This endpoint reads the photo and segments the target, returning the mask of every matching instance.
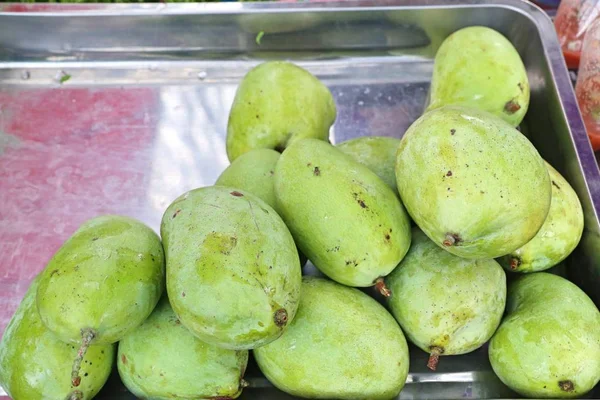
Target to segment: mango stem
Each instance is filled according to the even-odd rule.
[[[435,371],[437,367],[439,360],[439,355],[443,353],[443,349],[439,347],[435,346],[431,346],[433,347],[430,347],[431,352],[428,361],[427,366],[430,370]]]
[[[81,383],[81,378],[79,375],[81,364],[86,353],[91,343],[95,336],[95,331],[89,328],[81,329],[82,341],[76,357],[73,364],[72,368],[71,379],[72,386],[77,387]]]
[[[390,289],[386,286],[384,279],[381,277],[375,281],[375,287],[378,292],[385,297],[390,297],[392,293],[391,293]]]

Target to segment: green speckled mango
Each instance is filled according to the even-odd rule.
[[[172,307],[184,326],[204,342],[230,349],[249,349],[266,344],[278,338],[295,315],[300,295],[301,273],[298,254],[291,234],[279,216],[269,205],[250,193],[227,187],[213,186],[196,189],[183,194],[168,207],[162,219],[161,230],[167,261],[167,290]]]
[[[322,278],[303,277],[302,294],[297,316],[281,338],[265,346],[253,350],[256,361],[268,380],[278,388],[292,395],[307,398],[336,399],[391,399],[398,395],[405,383],[409,368],[409,357],[406,339],[394,318],[376,301],[358,289],[350,288]]]
[[[471,26],[457,31],[446,38],[436,53],[430,91],[430,103],[427,110],[431,110],[448,105],[461,105],[477,108],[491,113],[501,118],[513,126],[518,126],[523,119],[528,109],[530,97],[530,89],[525,67],[516,49],[502,34],[492,29],[481,26]]]
[[[410,245],[410,219],[396,194],[373,172],[332,145],[316,139],[303,139],[288,147],[281,156],[275,170],[275,190],[278,210],[292,233],[300,249],[320,271],[335,281],[349,286],[368,287],[393,270],[407,252]]]
[[[550,210],[544,223],[533,239],[523,246],[507,255],[498,259],[501,265],[508,270],[525,273],[535,272],[549,269],[563,260],[576,248],[582,236],[584,221],[582,206],[577,195],[573,189],[560,173],[553,168],[550,164],[546,163],[552,184],[552,196]]]
[[[591,390],[600,380],[600,313],[589,297],[580,289],[568,280],[555,275],[543,272],[539,272],[518,277],[508,288],[506,316],[490,342],[489,351],[489,358],[494,371],[504,384],[524,396],[534,398],[569,398],[580,397]]]
[[[71,400],[87,400],[93,398],[101,389],[109,377],[114,360],[116,345],[112,344],[91,346],[83,358],[81,369],[82,379],[77,389],[71,385],[70,377],[73,361],[76,357],[78,349],[73,345],[59,340],[41,321],[36,304],[36,292],[41,279],[39,274],[31,284],[23,299],[4,332],[0,346],[0,384],[13,400],[44,400],[48,399]]]
[[[283,151],[288,145],[301,138],[309,137],[328,141],[330,127],[336,119],[336,107],[331,91],[314,76],[304,69],[291,63],[282,61],[269,61],[259,65],[248,72],[238,87],[229,116],[227,131],[226,147],[229,160],[233,161],[242,154],[256,148],[268,148]]]
[[[125,386],[138,398],[158,400],[181,399],[233,399],[238,397],[246,383],[243,378],[248,360],[248,350],[227,350],[203,342],[198,339],[182,325],[170,306],[168,299],[165,295],[148,319],[143,324],[127,335],[119,343],[117,364],[120,377]]]
[[[415,226],[413,230],[411,249],[399,265],[384,281],[391,292],[388,302],[388,306],[409,339],[417,346],[431,355],[428,365],[430,369],[435,370],[440,356],[465,354],[477,349],[490,339],[500,323],[504,310],[506,298],[506,279],[505,272],[497,262],[492,259],[471,260],[458,257],[440,248]]]
[[[41,318],[45,325],[63,341],[71,343],[80,343],[83,353],[89,344],[108,344],[117,342],[128,332],[141,324],[151,313],[164,291],[165,277],[164,252],[158,235],[143,223],[128,217],[113,215],[104,215],[86,221],[59,249],[42,272],[36,298]],[[78,379],[77,371],[81,358],[75,359],[72,379],[75,386]]]
[[[223,186],[240,189],[251,193],[258,197],[270,206],[275,209],[274,176],[274,172],[276,164],[281,154],[273,149],[255,149],[243,154],[234,160],[221,174],[216,181],[215,185]]]
[[[365,136],[339,143],[336,147],[370,169],[375,173],[397,194],[397,187],[395,173],[396,152],[401,139],[389,137]]]
[[[455,106],[447,106],[424,114],[411,125],[402,139],[397,153],[396,176],[400,197],[414,221],[435,243],[456,255],[466,258],[496,258],[514,251],[532,239],[544,223],[550,207],[551,197],[551,182],[544,161],[535,148],[522,134],[502,120],[486,112],[470,108]]]

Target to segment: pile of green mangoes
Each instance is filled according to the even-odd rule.
[[[238,87],[229,116],[226,145],[230,164],[213,185],[190,190],[173,201],[164,212],[159,235],[142,223],[126,216],[102,215],[87,221],[64,243],[33,282],[4,333],[0,347],[0,382],[13,399],[91,399],[101,390],[115,364],[122,382],[136,397],[151,399],[234,399],[249,385],[244,379],[250,349],[262,373],[274,386],[297,397],[333,399],[391,399],[401,393],[409,371],[409,341],[430,355],[427,365],[432,371],[448,356],[470,353],[489,342],[489,361],[500,380],[523,396],[542,398],[581,397],[600,381],[600,312],[587,295],[570,281],[547,270],[561,263],[578,245],[583,231],[583,210],[574,190],[518,129],[529,105],[529,85],[523,61],[508,39],[492,29],[476,26],[457,30],[444,41],[435,57],[429,106],[400,139],[388,137],[361,137],[335,145],[327,140],[336,116],[336,105],[328,88],[309,72],[289,62],[267,61],[249,71]],[[323,276],[303,276],[303,265],[310,260]],[[384,301],[369,296],[372,286]]]

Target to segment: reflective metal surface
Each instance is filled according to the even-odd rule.
[[[0,4],[0,248],[4,256],[0,268],[0,332],[5,326],[34,275],[43,269],[50,257],[82,221],[101,213],[119,213],[138,218],[157,230],[164,208],[185,190],[211,184],[228,164],[224,143],[228,112],[239,80],[249,69],[264,59],[290,59],[312,71],[333,90],[339,115],[330,136],[333,143],[364,135],[400,136],[420,114],[427,99],[433,56],[441,41],[452,31],[468,25],[486,25],[501,31],[516,45],[527,67],[532,91],[531,106],[522,128],[544,156],[571,182],[582,200],[587,219],[583,242],[566,263],[567,274],[600,303],[600,233],[598,221],[600,206],[600,173],[586,136],[552,24],[538,8],[519,0],[453,2],[408,0],[358,1],[348,2],[107,5],[85,4],[55,5]],[[516,396],[495,377],[488,362],[485,348],[468,355],[443,358],[436,374],[426,369],[426,355],[414,347],[411,352],[411,374],[400,398],[508,398]],[[247,374],[251,385],[241,397],[247,399],[278,399],[291,398],[272,388],[252,364]],[[114,378],[99,398],[133,399]],[[256,41],[257,32],[265,32],[259,45]],[[600,396],[598,389],[589,398]]]

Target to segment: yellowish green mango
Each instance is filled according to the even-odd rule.
[[[353,139],[337,144],[336,147],[373,171],[397,194],[397,187],[395,173],[396,151],[400,143],[400,139],[391,137],[375,136],[366,136]]]
[[[129,217],[114,215],[104,215],[85,221],[54,255],[42,273],[36,297],[37,305],[43,323],[62,341],[79,345],[83,355],[90,344],[109,344],[117,342],[128,332],[136,328],[149,316],[163,293],[165,284],[165,273],[164,254],[160,239],[154,231],[141,222]],[[74,360],[72,380],[75,387],[80,378],[78,372],[81,361],[81,355]]]
[[[430,90],[430,101],[427,111],[450,105],[459,105],[477,108],[493,114],[515,127],[523,120],[529,106],[530,90],[526,69],[517,51],[509,40],[499,32],[485,26],[471,26],[456,31],[445,39],[436,53]]]
[[[268,61],[256,66],[246,74],[237,89],[229,116],[226,141],[226,150],[230,161],[253,149],[262,148],[274,149],[280,152],[296,140],[308,137],[328,141],[329,130],[336,118],[336,106],[332,95],[328,88],[308,71],[294,64],[283,61]]]
[[[83,358],[81,369],[82,378],[78,387],[74,387],[71,383],[70,377],[73,361],[76,357],[78,350],[75,345],[61,341],[43,324],[36,307],[36,293],[41,280],[39,274],[31,284],[4,332],[0,346],[0,384],[13,400],[44,400],[48,399],[73,400],[90,400],[97,394],[106,382],[112,369],[116,348],[113,344],[91,346]]]
[[[544,223],[533,239],[523,246],[498,260],[505,269],[516,272],[527,273],[547,270],[564,260],[577,246],[581,238],[584,225],[584,220],[582,207],[578,197],[574,190],[562,175],[548,163],[546,163],[552,184],[552,196],[550,210]]]
[[[525,397],[538,398],[570,398],[581,397],[591,390],[600,380],[600,313],[595,305],[583,291],[571,282],[559,276],[543,272],[520,276],[509,285],[505,318],[491,340],[489,348],[489,358],[494,371],[504,384]]]
[[[205,343],[198,339],[182,325],[170,306],[168,298],[164,295],[153,312],[144,323],[124,337],[119,343],[117,363],[119,374],[123,383],[136,397],[155,400],[186,399],[233,399],[238,397],[247,383],[242,379],[247,365],[248,357],[248,350],[229,350]]]
[[[490,339],[500,323],[504,311],[506,298],[506,276],[501,266],[492,259],[480,259],[472,260],[458,257],[442,249],[434,243],[415,226],[412,233],[412,243],[409,252],[398,266],[384,281],[391,294],[387,301],[389,308],[411,342],[430,355],[428,367],[435,371],[440,356],[448,356],[469,353],[479,348]]]
[[[274,176],[275,166],[281,154],[273,149],[255,149],[243,154],[234,160],[221,174],[216,180],[215,185],[231,187],[247,191],[258,197],[270,206],[275,209]]]
[[[409,367],[409,358],[407,342],[398,324],[382,305],[358,289],[347,287],[322,278],[304,277],[298,314],[290,326],[279,339],[265,346],[252,350],[261,370],[270,382],[278,388],[294,396],[325,399],[391,399],[398,395],[405,383]]]
[[[275,169],[275,189],[277,208],[293,235],[299,248],[318,269],[333,280],[349,286],[366,287],[373,285],[394,269],[407,252],[410,245],[410,219],[395,193],[372,171],[329,143],[315,139],[304,139],[294,143],[283,152]]]
[[[521,133],[501,119],[484,111],[460,106],[447,106],[425,113],[411,125],[402,139],[397,154],[396,175],[399,194],[412,219],[431,240],[453,254],[466,258],[495,258],[511,253],[531,240],[542,226],[549,212],[551,199],[551,183],[545,163],[533,145]]]
[[[221,186],[212,186],[192,190],[177,198],[167,209],[162,218],[161,231],[166,255],[167,271],[167,290],[172,307],[183,325],[202,341],[225,348],[238,350],[249,349],[266,344],[278,338],[293,319],[297,308],[300,294],[301,272],[298,253],[291,234],[277,213],[265,202],[248,192]]]

